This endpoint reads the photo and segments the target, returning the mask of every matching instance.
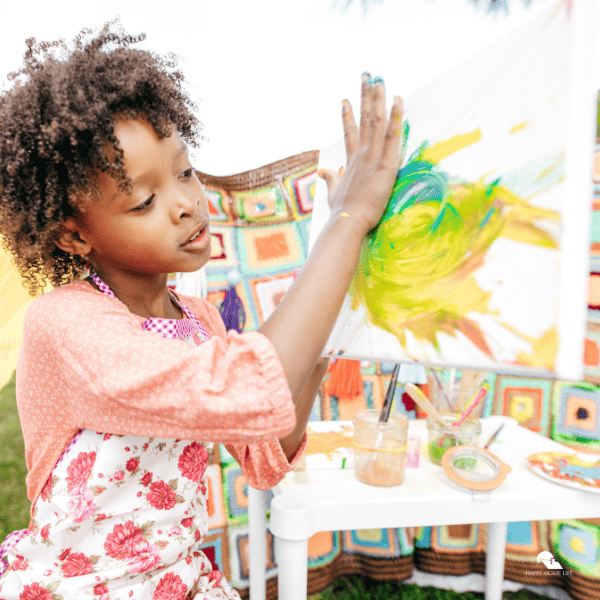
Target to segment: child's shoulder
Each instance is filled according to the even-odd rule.
[[[105,318],[116,319],[125,325],[125,320],[135,329],[139,329],[140,322],[144,319],[131,313],[124,304],[111,298],[94,288],[86,281],[78,281],[60,286],[35,299],[30,305],[26,313],[25,326],[36,327],[44,323],[47,330],[49,324],[54,323],[58,329],[69,323],[73,324],[86,322],[91,319],[96,320]],[[200,319],[212,335],[225,336],[225,328],[219,312],[210,302],[201,298],[189,296],[177,293],[178,299]]]
[[[95,289],[86,281],[82,280],[62,285],[51,290],[36,298],[32,303],[39,310],[64,304],[68,304],[72,306],[79,304],[85,305],[90,303],[95,304],[101,304],[111,300],[109,297]]]
[[[135,329],[137,324],[135,318],[123,304],[106,296],[84,281],[79,281],[57,287],[33,300],[27,308],[23,325],[23,346],[37,347],[62,343],[68,333],[71,337],[84,336],[93,328],[96,336],[98,324],[117,326],[121,332],[128,328]]]
[[[120,311],[124,314],[130,314],[126,307],[119,302],[115,302],[110,298],[95,289],[88,283],[83,280],[62,285],[36,298],[29,306],[26,315],[26,319],[49,319],[53,321],[62,320],[70,320],[81,314],[92,311],[96,313],[102,310]]]

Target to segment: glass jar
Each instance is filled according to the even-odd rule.
[[[428,451],[429,457],[432,463],[439,465],[445,451],[452,447],[459,445],[478,445],[481,431],[481,423],[479,419],[468,417],[457,428],[451,424],[458,419],[459,414],[443,414],[442,417],[446,425],[442,426],[428,416],[426,421],[428,433]]]
[[[379,410],[366,410],[356,414],[353,423],[354,427],[355,455],[355,473],[358,480],[367,484],[379,486],[392,486],[401,484],[404,480],[406,456],[408,421],[407,416],[396,412],[391,413],[387,423],[379,422]]]
[[[477,393],[481,388],[483,381],[475,376],[482,372],[470,371],[462,371],[462,376],[455,378],[451,387],[450,382],[442,381],[439,383],[432,378],[430,380],[431,400],[435,408],[442,413],[460,412]],[[474,410],[472,416],[477,417],[481,416],[484,405],[482,401]]]

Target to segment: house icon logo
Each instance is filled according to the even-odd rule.
[[[554,570],[562,570],[562,565],[554,558],[553,554],[547,551],[543,551],[538,554],[537,559],[537,563],[543,563],[547,569]]]

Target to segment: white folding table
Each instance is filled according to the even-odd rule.
[[[600,494],[566,487],[547,480],[533,473],[527,465],[526,458],[536,452],[570,450],[561,444],[523,428],[510,417],[496,416],[482,419],[482,445],[504,421],[505,425],[490,451],[512,467],[512,471],[500,487],[488,493],[474,493],[458,487],[447,478],[440,467],[431,463],[427,457],[427,435],[423,419],[409,421],[409,433],[421,436],[421,463],[419,468],[406,470],[405,480],[401,485],[389,488],[366,485],[355,479],[354,469],[292,472],[274,489],[269,527],[276,540],[279,588],[279,600],[307,600],[307,560],[308,538],[320,531],[386,528],[475,523],[489,523],[486,568],[485,600],[501,600],[507,530],[507,522],[600,517]]]

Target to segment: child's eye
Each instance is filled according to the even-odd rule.
[[[182,177],[187,179],[192,177],[194,173],[193,167],[191,167],[182,173]]]
[[[141,211],[147,208],[152,204],[154,198],[153,194],[147,201],[140,205],[132,209],[132,211]]]

